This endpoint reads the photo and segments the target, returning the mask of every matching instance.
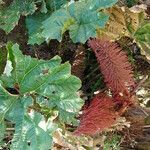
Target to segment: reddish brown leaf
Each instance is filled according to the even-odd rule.
[[[100,66],[100,69],[101,71],[104,76],[107,86],[113,93],[114,94],[124,93],[128,93],[128,88],[132,86],[134,86],[134,82],[132,73],[131,66],[125,53],[119,48],[117,44],[104,39],[93,39],[89,41],[89,45],[93,50],[94,51]]]
[[[76,131],[75,130],[75,134],[79,135],[82,134],[93,135],[110,127],[111,127],[112,124],[115,123],[117,117],[119,117],[118,113],[114,110],[114,103],[111,97],[109,97],[105,95],[100,94],[100,95],[95,96],[91,102],[90,106],[84,110],[80,120],[80,124]]]

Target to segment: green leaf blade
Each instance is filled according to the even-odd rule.
[[[138,45],[140,46],[142,55],[145,55],[148,60],[150,60],[150,41],[149,43],[150,39],[150,23],[148,23],[150,22],[146,23],[142,26],[135,32],[134,37]]]
[[[66,22],[71,18],[68,12],[64,9],[59,9],[61,10],[58,10],[51,15],[48,19],[43,22],[43,29],[42,36],[45,37],[46,40],[54,39],[58,39],[56,40],[60,41],[62,40],[62,35],[63,27],[65,23]]]

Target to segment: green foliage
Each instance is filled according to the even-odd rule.
[[[70,36],[74,43],[78,42],[84,43],[91,37],[95,37],[96,35],[96,29],[99,27],[103,28],[105,25],[108,19],[108,15],[98,11],[100,9],[106,8],[113,5],[116,1],[117,0],[101,1],[97,0],[93,1],[90,0],[86,1],[81,1],[73,3],[67,7],[60,9],[54,12],[47,20],[43,22],[43,30],[42,34],[44,38],[45,37],[46,40],[55,39],[61,41],[63,33],[67,30],[69,30]]]
[[[137,43],[141,48],[142,51],[141,51],[143,55],[145,55],[147,58],[148,59],[150,60],[150,22],[146,23],[143,24],[145,25],[143,25],[135,32],[134,37]]]
[[[39,0],[39,2],[42,2],[41,12],[43,13],[37,12],[32,15],[27,16],[26,21],[26,26],[28,30],[29,37],[28,44],[40,44],[45,41],[45,39],[42,35],[43,28],[42,25],[45,20],[50,16],[52,15],[50,14],[58,9],[68,1],[64,0],[60,0],[62,1],[54,0],[50,1],[44,0]],[[55,34],[59,33],[59,29],[55,27],[55,24],[51,24],[53,25],[50,25],[51,30],[52,29],[52,33],[50,33],[51,31],[45,31],[49,33],[46,34],[48,34],[52,35],[52,38],[54,35],[54,39],[56,39],[54,34],[57,33]],[[57,16],[60,18],[63,17],[61,13],[61,16]],[[49,27],[48,28],[49,30]]]
[[[0,28],[4,30],[7,34],[8,33],[15,28],[14,27],[18,24],[19,19],[21,15],[27,16],[26,21],[26,26],[28,31],[29,39],[28,44],[41,44],[44,40],[48,41],[51,39],[56,39],[61,42],[63,33],[69,29],[70,36],[74,43],[79,42],[84,43],[91,37],[96,37],[96,28],[103,28],[108,20],[109,16],[99,11],[112,6],[118,1],[116,0],[82,0],[75,2],[69,3],[69,0],[54,0],[50,1],[46,0],[25,0],[23,3],[19,0],[14,0],[10,5],[6,7],[2,7],[0,11]]]
[[[4,144],[3,140],[3,136],[4,138],[6,128],[4,122],[1,122],[0,127],[0,147]]]
[[[0,11],[0,28],[1,28],[7,33],[9,33],[18,23],[19,19],[21,15],[28,16],[26,15],[33,14],[35,12],[36,8],[36,6],[33,0],[24,0],[24,2],[23,2],[19,0],[15,0],[7,7],[2,7]]]
[[[51,11],[51,12],[55,11],[59,9],[69,1],[70,0],[52,0],[48,1],[50,0],[45,0],[46,5],[47,9]]]
[[[0,28],[4,30],[7,34],[8,33],[13,30],[16,25],[17,25],[21,15],[24,16],[32,15],[37,9],[37,3],[41,3],[41,5],[40,12],[43,13],[52,12],[58,9],[68,1],[66,0],[60,0],[62,1],[54,0],[50,1],[46,0],[24,0],[23,2],[19,0],[13,0],[9,6],[0,6]],[[35,20],[31,19],[31,23],[28,24],[34,24],[35,26],[35,22],[39,21],[41,22],[38,22],[39,25],[33,28],[39,27],[42,20],[36,20],[38,19],[35,13]],[[28,29],[29,31],[30,29],[31,25],[27,25]],[[28,42],[32,44],[32,37]],[[4,4],[4,2],[0,2],[0,4]],[[29,36],[33,34],[29,32]],[[43,14],[43,21],[45,17]],[[39,36],[36,38],[39,39]],[[36,42],[39,43],[39,40]],[[42,15],[41,13],[40,17]],[[30,17],[33,18],[33,17],[34,16]],[[27,23],[29,21],[28,19]],[[41,32],[37,33],[40,34],[40,33]],[[38,30],[37,28],[36,30]],[[35,36],[34,34],[33,36]],[[30,41],[31,39],[31,43]],[[34,40],[34,37],[33,38]]]
[[[69,21],[67,20],[70,19],[70,15],[68,14],[67,10],[63,9],[61,9],[57,11],[52,14],[48,19],[43,22],[43,27],[44,29],[42,34],[45,39],[47,40],[52,39],[56,39],[60,41],[62,37],[62,30],[64,26],[65,22]]]
[[[81,83],[79,79],[71,75],[71,65],[67,62],[61,65],[61,59],[57,56],[50,60],[40,60],[33,58],[29,56],[24,56],[19,49],[17,44],[14,45],[10,44],[7,46],[8,50],[8,60],[12,62],[13,69],[11,72],[11,77],[4,74],[0,77],[0,132],[1,130],[0,139],[1,141],[3,138],[4,128],[6,124],[5,120],[8,120],[15,124],[15,132],[13,137],[11,146],[11,150],[26,150],[30,149],[43,150],[47,150],[51,148],[52,142],[52,135],[57,127],[57,123],[66,123],[75,124],[78,122],[75,118],[82,106],[83,102],[77,94],[77,90],[81,87]],[[54,123],[52,118],[55,118],[58,117],[58,121]]]
[[[120,145],[119,147],[121,139],[121,138],[122,137],[116,134],[114,134],[113,137],[110,138],[109,136],[108,139],[105,140],[104,144],[104,148],[102,149],[107,150],[120,150]]]

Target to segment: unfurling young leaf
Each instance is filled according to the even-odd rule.
[[[134,82],[133,77],[131,66],[128,60],[127,56],[116,43],[113,43],[108,40],[104,39],[93,39],[89,41],[89,46],[91,47],[95,54],[100,67],[100,69],[104,77],[107,87],[110,88],[110,89],[114,95],[118,95],[119,93],[126,94],[128,93],[129,87],[133,87],[134,86]]]
[[[83,134],[90,135],[94,135],[110,127],[115,123],[117,118],[119,117],[118,113],[114,110],[115,103],[113,103],[113,99],[110,97],[103,94],[98,94],[100,95],[96,95],[92,100],[89,106],[83,110],[83,114],[81,116],[80,120],[80,124],[78,128],[76,129],[75,134],[79,135]]]

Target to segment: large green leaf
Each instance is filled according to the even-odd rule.
[[[54,39],[58,39],[56,40],[61,41],[63,33],[67,30],[69,30],[70,36],[74,43],[79,42],[84,43],[91,37],[95,37],[96,35],[96,30],[98,27],[103,28],[105,25],[108,19],[108,15],[98,11],[98,9],[101,9],[106,8],[111,6],[117,2],[117,0],[108,0],[110,1],[102,0],[95,0],[93,1],[89,0],[87,1],[81,1],[75,2],[64,8],[62,8],[54,12],[48,19],[43,22],[43,34],[42,32],[43,38],[44,36],[46,40]]]
[[[19,0],[14,0],[10,5],[9,7],[2,8],[0,11],[0,28],[1,28],[8,33],[18,24],[18,21],[20,17],[20,15],[25,15],[25,16],[29,14],[33,14],[35,12],[36,8],[36,6],[33,0],[24,0],[23,2]]]
[[[146,56],[147,59],[150,60],[150,23],[146,23],[143,25],[135,32],[134,37],[137,43],[140,47],[141,49],[141,53]]]
[[[78,14],[77,18],[74,24],[70,25],[69,30],[70,36],[74,43],[75,43],[79,42],[84,43],[91,37],[96,37],[96,29],[99,27],[103,28],[108,20],[108,15],[105,14],[100,12],[95,11],[87,10],[83,8],[82,14]]]
[[[53,115],[55,112],[58,116],[60,122],[66,122],[71,124],[75,124],[76,122],[75,116],[77,115],[83,104],[83,102],[77,94],[77,90],[81,87],[81,81],[76,77],[71,75],[71,65],[67,62],[61,65],[61,59],[57,56],[50,60],[39,60],[35,58],[31,58],[30,56],[24,56],[19,49],[19,47],[16,43],[15,45],[10,44],[7,46],[8,50],[8,58],[12,63],[14,67],[10,77],[4,74],[0,77],[1,86],[0,87],[0,121],[2,125],[5,119],[11,121],[15,126],[15,133],[12,141],[11,150],[29,150],[27,149],[47,150],[51,147],[52,137],[52,133],[55,129],[53,123]],[[3,131],[3,126],[0,126],[0,130]],[[48,119],[50,121],[45,121]]]
[[[48,121],[47,123],[44,118],[41,114],[33,112],[32,112],[28,114],[27,109],[32,103],[32,101],[31,97],[23,96],[25,97],[19,97],[12,108],[8,111],[6,118],[6,119],[12,121],[14,124],[15,122],[15,132],[14,136],[12,140],[11,150],[26,150],[30,149],[30,150],[34,149],[41,150],[47,150],[51,147],[52,141],[52,136],[49,134],[52,132],[49,132],[50,124],[52,127],[52,122]],[[40,124],[42,123],[44,127],[43,128]]]

